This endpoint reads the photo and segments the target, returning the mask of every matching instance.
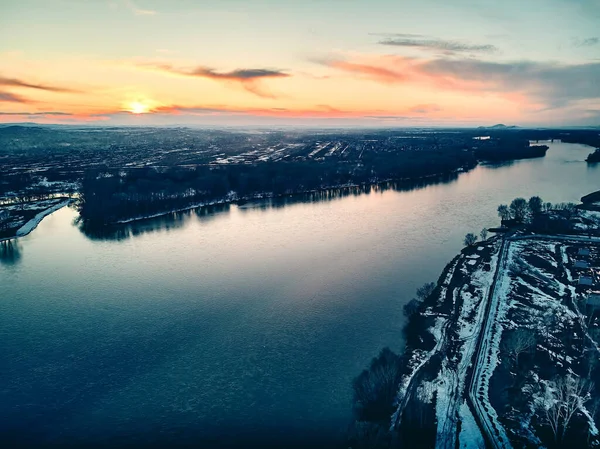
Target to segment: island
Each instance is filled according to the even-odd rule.
[[[590,153],[586,159],[586,161],[588,164],[600,162],[600,148],[596,148],[594,152]]]
[[[446,266],[437,282],[424,285],[404,308],[409,321],[404,330],[406,343],[404,352],[398,356],[386,348],[354,382],[355,424],[349,437],[350,447],[408,447],[431,448],[482,447],[505,448],[574,447],[580,448],[597,447],[600,442],[597,409],[600,401],[600,353],[600,213],[580,209],[571,203],[551,205],[534,196],[528,200],[520,197],[497,209],[505,231],[488,237],[488,230],[482,230],[479,237],[472,233],[465,237],[465,248]]]

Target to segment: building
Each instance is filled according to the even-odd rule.
[[[586,261],[581,260],[577,260],[574,264],[574,268],[585,269],[589,268],[589,263]]]
[[[590,249],[588,248],[580,248],[577,255],[580,256],[588,257],[590,254]]]

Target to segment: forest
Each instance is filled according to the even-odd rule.
[[[262,197],[275,197],[339,187],[409,179],[414,180],[441,175],[471,168],[476,164],[473,154],[460,150],[400,152],[392,155],[372,153],[365,154],[360,164],[328,161],[267,162],[255,165],[237,164],[216,166],[174,167],[159,169],[152,167],[112,170],[89,170],[81,182],[79,208],[82,220],[102,224],[107,224],[184,208],[195,205],[245,200]]]

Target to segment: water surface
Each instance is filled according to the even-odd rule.
[[[583,162],[592,148],[552,142],[546,157],[496,166],[480,166],[452,181],[408,191],[387,190],[317,202],[299,202],[280,207],[256,204],[223,207],[212,213],[194,211],[128,226],[113,236],[87,236],[73,223],[77,213],[67,207],[47,217],[33,233],[1,249],[0,259],[0,441],[40,447],[65,444],[107,447],[158,445],[241,446],[241,440],[262,446],[312,442],[341,443],[351,418],[351,381],[385,345],[399,352],[402,346],[403,306],[421,283],[436,280],[445,264],[461,249],[463,234],[497,224],[496,206],[517,196],[541,195],[547,202],[578,201],[582,195],[600,189],[600,170]]]

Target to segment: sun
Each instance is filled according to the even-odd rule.
[[[135,101],[128,104],[128,111],[134,114],[139,114],[148,113],[150,109],[150,105],[137,101]]]

